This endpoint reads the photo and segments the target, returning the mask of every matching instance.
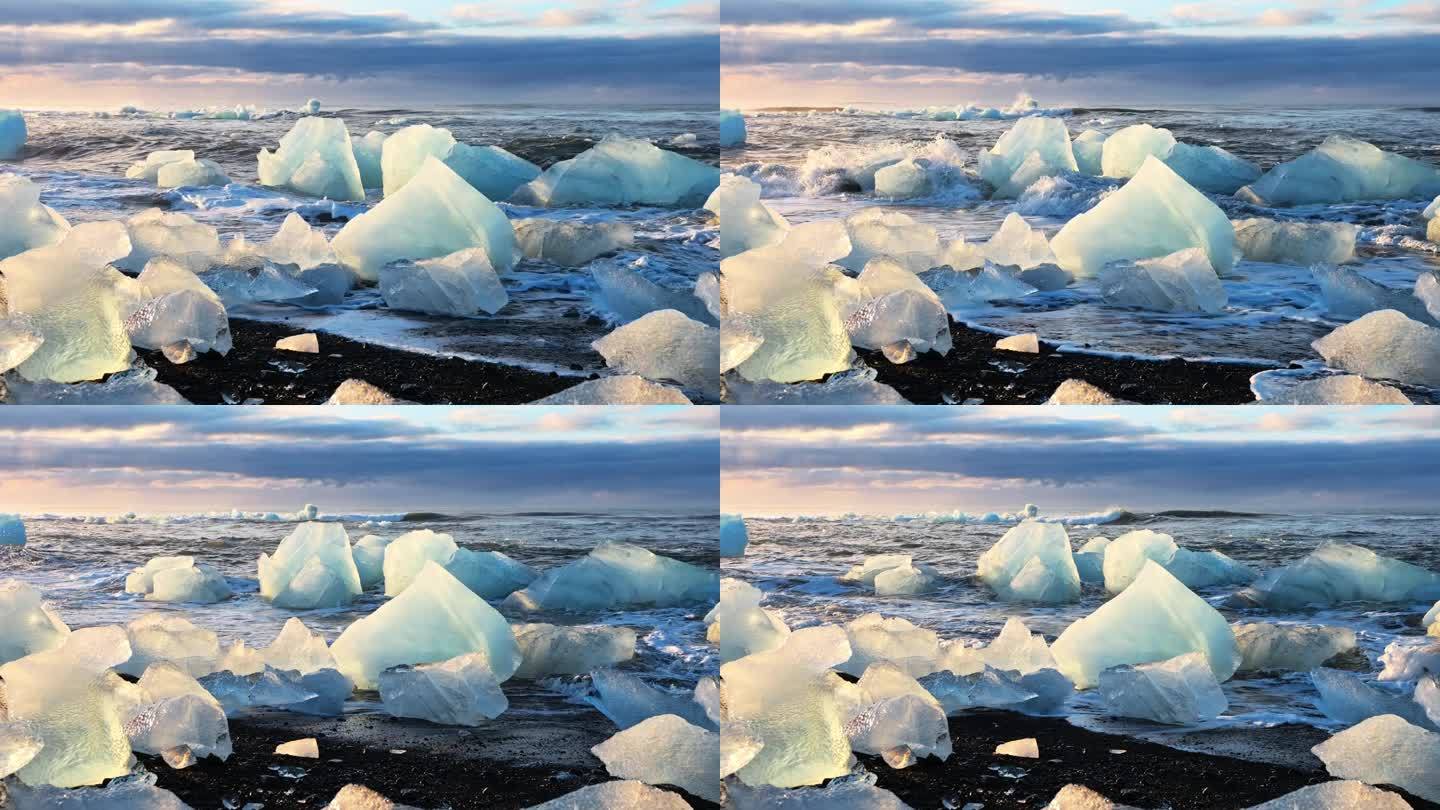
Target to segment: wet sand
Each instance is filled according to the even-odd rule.
[[[1319,729],[1297,725],[1184,733],[1175,743],[1191,750],[1181,750],[1128,736],[1100,733],[1073,726],[1063,718],[1035,717],[1005,711],[981,710],[950,717],[950,732],[955,752],[944,763],[929,757],[904,770],[890,770],[878,756],[858,757],[878,778],[877,785],[893,792],[916,810],[963,807],[968,803],[981,803],[986,810],[1043,808],[1065,784],[1083,784],[1115,802],[1143,808],[1170,808],[1174,810],[1237,810],[1268,801],[1305,786],[1332,780],[1308,749],[1329,736]],[[992,754],[998,744],[1028,737],[1038,739],[1039,760]],[[1440,807],[1397,790],[1417,810]],[[1229,754],[1202,753],[1201,749]]]
[[[323,404],[345,379],[358,378],[378,387],[394,397],[420,404],[524,404],[568,388],[595,376],[567,376],[504,365],[399,350],[363,343],[327,333],[318,333],[320,352],[316,355],[274,349],[276,340],[306,331],[283,324],[234,318],[229,321],[235,347],[224,357],[208,352],[183,365],[173,365],[158,351],[137,351],[158,374],[157,381],[171,386],[193,404],[238,404],[257,399],[266,404]]]
[[[968,327],[951,319],[951,331],[954,347],[945,357],[930,351],[903,365],[890,364],[879,351],[856,350],[866,364],[878,371],[878,381],[896,389],[906,399],[915,404],[961,404],[969,400],[981,400],[983,404],[1043,404],[1063,381],[1073,378],[1083,380],[1122,400],[1145,404],[1243,404],[1255,401],[1249,385],[1250,377],[1267,367],[1255,365],[1188,361],[1181,359],[1136,359],[1057,352],[1054,344],[1041,343],[1040,354],[995,350],[994,345],[1001,336]]]
[[[527,808],[589,785],[613,780],[589,749],[616,733],[612,724],[598,712],[577,707],[550,717],[502,715],[484,726],[463,729],[369,712],[334,718],[270,711],[255,713],[229,721],[234,753],[224,763],[209,757],[184,770],[171,770],[157,756],[139,756],[158,779],[157,785],[173,792],[197,810],[244,807],[248,803],[263,803],[265,810],[325,807],[344,785],[363,784],[395,802],[425,808],[449,807],[455,810]],[[320,755],[318,760],[275,755],[274,748],[281,743],[307,737],[317,738]],[[717,806],[691,796],[684,796],[694,808],[709,808]]]

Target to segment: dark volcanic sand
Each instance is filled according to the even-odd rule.
[[[610,737],[616,730],[602,714],[578,709],[555,718],[502,716],[482,727],[462,729],[376,714],[354,714],[339,718],[312,717],[293,713],[265,712],[229,720],[234,752],[224,763],[209,757],[179,772],[168,768],[158,756],[138,756],[158,778],[157,782],[197,810],[240,808],[250,802],[263,803],[265,810],[288,808],[324,808],[345,784],[360,783],[396,802],[426,808],[505,810],[533,806],[586,786],[613,780],[588,749]],[[319,760],[274,755],[276,745],[306,736],[318,739]],[[283,776],[275,767],[305,771],[299,779]],[[716,806],[688,795],[683,797],[698,809]]]
[[[1255,736],[1255,755],[1244,759],[1183,751],[1129,737],[1098,733],[1071,726],[1065,719],[990,710],[970,712],[950,718],[950,732],[955,751],[944,763],[929,757],[904,770],[890,770],[878,756],[858,757],[878,778],[877,785],[891,791],[917,810],[964,807],[967,803],[982,803],[985,810],[1044,808],[1065,784],[1083,784],[1113,801],[1142,808],[1171,808],[1175,810],[1236,810],[1268,801],[1305,786],[1331,780],[1318,759],[1305,752],[1328,735],[1309,726],[1282,726],[1269,729],[1225,730],[1229,750],[1243,751],[1245,737]],[[998,744],[1028,737],[1038,740],[1040,758],[1036,760],[992,754]],[[1264,748],[1291,748],[1281,759],[1308,757],[1311,766],[1305,769],[1266,764],[1278,753]],[[1440,806],[1397,791],[1418,810],[1436,810]],[[994,768],[1022,774],[1018,779],[1003,775]]]
[[[381,347],[319,332],[320,354],[307,354],[274,349],[276,340],[308,331],[283,324],[230,318],[234,347],[224,358],[210,351],[183,365],[172,364],[158,351],[136,350],[158,374],[157,381],[172,386],[189,401],[198,404],[236,404],[256,398],[267,404],[323,404],[344,380],[356,377],[380,388],[396,398],[422,404],[525,404],[581,383],[585,377],[566,376],[493,363],[477,362]],[[272,363],[278,362],[294,371],[283,370]]]
[[[891,386],[909,401],[918,404],[962,403],[971,399],[983,400],[983,404],[1043,404],[1065,379],[1082,379],[1120,399],[1143,404],[1241,404],[1254,402],[1248,379],[1266,367],[1254,365],[1188,361],[1181,359],[1159,360],[1125,359],[1094,355],[1056,352],[1054,344],[1042,342],[1040,355],[994,350],[994,344],[1001,336],[968,327],[951,319],[951,331],[954,347],[945,357],[930,351],[903,365],[892,364],[878,351],[856,350],[866,363],[878,371],[877,381]]]

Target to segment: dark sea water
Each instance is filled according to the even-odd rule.
[[[372,189],[365,203],[336,203],[257,186],[257,153],[264,147],[272,150],[302,115],[295,111],[274,111],[259,119],[172,118],[166,112],[25,112],[29,136],[23,159],[0,169],[22,173],[44,188],[42,200],[73,223],[125,218],[155,206],[184,213],[219,229],[222,242],[239,233],[253,240],[268,240],[293,210],[332,237],[348,220],[379,201],[381,192]],[[501,362],[571,375],[589,375],[601,364],[588,345],[614,328],[611,315],[596,305],[589,270],[524,260],[504,282],[511,302],[494,316],[454,318],[388,311],[374,285],[352,291],[341,305],[316,310],[265,304],[234,314],[286,322],[386,346]],[[409,125],[426,124],[449,129],[458,141],[475,145],[498,145],[543,167],[575,156],[610,134],[647,139],[666,149],[712,164],[718,160],[718,126],[713,106],[554,107],[530,105],[463,105],[436,109],[323,109],[321,115],[343,118],[352,137],[376,130],[391,134]],[[646,257],[638,272],[662,286],[690,291],[700,273],[714,270],[716,232],[702,212],[688,210],[579,208],[545,209],[500,204],[511,219],[542,217],[579,221],[624,221],[634,226],[636,243],[615,257],[627,263]],[[234,182],[224,187],[176,190],[158,189],[154,183],[125,179],[125,168],[156,150],[186,149],[220,164]],[[674,137],[694,134],[694,142],[672,143]]]
[[[766,591],[765,607],[778,610],[792,628],[823,623],[842,623],[871,612],[901,617],[938,633],[942,639],[962,638],[990,642],[1010,616],[1018,616],[1050,642],[1071,623],[1093,612],[1107,599],[1103,587],[1087,585],[1080,602],[1059,606],[1000,602],[974,575],[977,561],[1014,523],[958,521],[948,517],[916,516],[912,519],[877,517],[823,518],[745,518],[751,542],[744,557],[722,560],[723,576],[743,579]],[[1115,537],[1141,527],[1168,534],[1183,548],[1220,551],[1260,572],[1298,561],[1325,541],[1349,543],[1440,572],[1440,545],[1435,542],[1436,515],[1137,513],[1115,510],[1076,518],[1066,529],[1076,549],[1095,536]],[[1432,604],[1385,604],[1349,603],[1329,608],[1278,612],[1259,609],[1238,610],[1224,604],[1236,586],[1200,589],[1198,593],[1231,621],[1292,622],[1350,627],[1357,632],[1360,648],[1374,665],[1365,677],[1373,682],[1383,648],[1397,639],[1422,637],[1426,631],[1417,623]],[[1231,709],[1206,727],[1238,727],[1294,722],[1338,729],[1315,708],[1316,693],[1305,672],[1266,677],[1243,675],[1222,684]],[[873,554],[907,554],[938,569],[944,579],[938,591],[916,596],[876,596],[872,590],[838,583],[835,578]],[[1068,706],[1073,722],[1084,724],[1098,720],[1104,712],[1093,693],[1078,693]]]
[[[763,183],[767,203],[793,222],[840,218],[870,206],[889,206],[935,227],[942,240],[963,236],[970,243],[989,239],[1009,212],[1017,212],[1052,238],[1068,220],[1094,206],[1118,181],[1086,177],[1075,192],[990,201],[979,194],[978,157],[1015,123],[1011,120],[934,120],[918,112],[844,111],[784,112],[746,111],[747,145],[723,151],[722,166]],[[1308,268],[1244,261],[1224,281],[1230,304],[1224,312],[1212,315],[1143,312],[1106,305],[1094,280],[1081,281],[1063,290],[1039,293],[962,316],[969,323],[1008,332],[1038,332],[1042,339],[1113,352],[1321,364],[1309,343],[1344,322],[1319,305],[1319,290]],[[1310,108],[1211,107],[1188,109],[1083,109],[1046,111],[1064,120],[1072,138],[1091,128],[1107,134],[1140,122],[1171,130],[1177,141],[1219,146],[1267,169],[1297,157],[1331,135],[1344,134],[1412,158],[1440,164],[1440,108]],[[1356,260],[1348,265],[1374,281],[1409,291],[1419,273],[1440,269],[1440,246],[1425,240],[1420,212],[1430,200],[1398,200],[1266,209],[1223,194],[1209,196],[1233,220],[1253,217],[1348,222],[1361,225]],[[869,193],[845,191],[838,178],[842,169],[863,166],[888,153],[933,158],[954,150],[936,150],[936,138],[954,143],[961,155],[953,183],[924,198],[892,202]]]

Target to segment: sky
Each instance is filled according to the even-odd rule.
[[[64,108],[115,109],[125,105],[164,110],[190,106],[251,104],[295,108],[314,96],[331,107],[499,103],[709,102],[716,100],[718,64],[718,0],[508,0],[501,2],[418,0],[0,0],[0,106],[40,109]]]
[[[391,513],[412,511],[639,510],[661,513],[714,511],[718,496],[718,415],[715,408],[390,407],[325,409],[275,406],[262,408],[3,408],[0,418],[0,513],[171,514],[230,510],[292,512],[311,502],[327,513]]]
[[[1440,505],[1440,409],[1374,406],[1366,408],[1165,407],[1047,408],[993,406],[981,408],[814,407],[726,408],[722,416],[721,507],[725,512],[758,515],[912,514],[922,512],[1010,512],[1032,502],[1051,515],[1093,514],[1116,506],[1133,510],[1204,509],[1312,514],[1343,511],[1433,513]]]
[[[1285,104],[1435,104],[1440,71],[1440,0],[1324,0],[1180,2],[1149,0],[799,0],[723,0],[721,13],[722,105],[746,110],[764,106],[869,104],[889,108],[971,103],[1001,107],[1024,90],[1046,106]]]

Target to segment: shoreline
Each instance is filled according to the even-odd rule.
[[[948,718],[954,753],[944,762],[928,757],[903,770],[891,770],[879,756],[856,755],[877,778],[876,785],[894,793],[915,810],[958,808],[977,801],[987,810],[1044,808],[1065,784],[1083,784],[1119,804],[1177,810],[1237,810],[1269,801],[1305,786],[1333,780],[1308,748],[1329,736],[1322,730],[1300,725],[1214,730],[1184,734],[1193,746],[1226,751],[1224,755],[1178,749],[1129,736],[1090,731],[1071,724],[1064,717],[1041,717],[1000,710],[973,710]],[[992,754],[997,744],[1029,737],[1037,738],[1040,758],[1030,759]],[[1435,810],[1440,806],[1387,786],[1418,810]]]
[[[888,362],[880,351],[856,350],[867,366],[877,370],[877,381],[890,386],[913,404],[960,404],[978,398],[986,405],[1044,404],[1059,385],[1067,379],[1081,379],[1118,399],[1137,404],[1248,404],[1256,401],[1249,382],[1253,374],[1280,366],[1172,359],[1142,359],[1057,351],[1055,343],[1041,340],[1039,355],[995,349],[994,344],[1004,336],[972,328],[950,318],[953,347],[944,357],[930,351],[901,366]]]
[[[219,810],[259,802],[267,808],[325,807],[345,784],[362,784],[398,804],[458,810],[526,808],[588,786],[614,780],[589,749],[616,733],[610,721],[597,711],[578,706],[560,716],[539,715],[505,716],[473,728],[443,726],[371,712],[325,717],[275,711],[257,711],[229,720],[234,753],[224,762],[208,757],[185,769],[172,771],[158,756],[136,755],[157,778],[157,786],[171,791],[196,810]],[[275,745],[308,736],[318,739],[319,759],[274,755]],[[695,808],[717,807],[670,786]],[[517,695],[525,706],[536,702]]]
[[[157,371],[157,381],[172,387],[193,404],[239,404],[251,399],[262,399],[264,404],[324,404],[343,381],[354,378],[370,383],[396,398],[416,404],[526,404],[599,376],[566,376],[507,365],[413,352],[374,345],[319,331],[321,349],[318,355],[278,350],[273,347],[278,339],[309,331],[279,323],[231,317],[230,324],[234,348],[224,357],[209,351],[182,365],[171,364],[159,351],[137,350],[137,354]],[[277,362],[299,371],[288,372],[272,364]]]

